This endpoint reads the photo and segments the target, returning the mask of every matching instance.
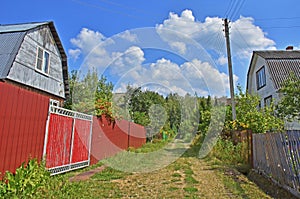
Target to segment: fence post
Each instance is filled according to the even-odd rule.
[[[247,134],[248,146],[248,162],[252,169],[253,167],[254,169],[253,158],[253,135],[252,130],[247,130]]]
[[[46,124],[46,127],[44,140],[43,155],[42,160],[44,160],[46,164],[46,161],[47,147],[48,139],[49,125],[50,121],[51,107],[52,106],[49,102],[48,113]]]

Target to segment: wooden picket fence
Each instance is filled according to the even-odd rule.
[[[298,197],[300,197],[300,131],[288,131],[284,133],[273,133],[257,134],[253,134],[253,168],[257,171],[269,177],[283,187]]]

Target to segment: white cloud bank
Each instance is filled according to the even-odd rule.
[[[83,28],[77,36],[70,40],[74,47],[68,50],[69,54],[74,60],[85,57],[84,65],[89,67],[96,68],[100,72],[109,67],[110,74],[119,80],[116,84],[115,92],[124,92],[128,83],[137,86],[144,86],[144,88],[148,88],[156,86],[161,91],[166,93],[171,92],[183,95],[188,92],[191,93],[196,92],[200,95],[224,95],[223,88],[228,91],[229,87],[228,82],[228,75],[218,70],[211,64],[196,57],[181,64],[180,65],[171,60],[160,58],[152,63],[145,64],[146,59],[143,49],[138,45],[139,41],[139,36],[128,30],[116,36],[124,41],[133,43],[132,45],[122,50],[115,49],[111,50],[110,45],[116,42],[115,38],[107,38],[100,32]],[[209,51],[213,51],[218,55],[215,61],[218,64],[222,65],[227,63],[222,19],[218,17],[208,17],[202,22],[196,20],[191,10],[185,10],[179,15],[171,12],[168,18],[161,23],[156,25],[155,29],[163,41],[167,42],[172,50],[175,50],[180,56],[189,53],[189,43],[184,42],[184,37],[188,37],[196,41],[202,45],[205,50]],[[254,25],[254,20],[250,17],[241,17],[236,21],[230,23],[231,28],[230,30],[232,46],[239,57],[250,59],[252,50],[275,49],[275,42],[267,38],[265,33],[259,27]],[[235,82],[239,79],[235,74],[234,80]]]
[[[205,22],[196,21],[191,10],[185,10],[179,15],[171,12],[168,19],[164,20],[162,24],[156,25],[157,32],[161,35],[164,40],[168,42],[173,49],[179,51],[179,53],[186,53],[186,47],[184,43],[179,44],[176,38],[182,35],[187,36],[195,40],[208,50],[213,50],[218,53],[222,57],[225,53],[225,39],[223,31],[224,28],[222,19],[218,17],[206,17]],[[266,33],[259,27],[254,24],[254,19],[250,17],[244,17],[242,15],[239,19],[230,23],[230,34],[232,43],[232,47],[238,56],[245,58],[245,57],[250,58],[253,50],[275,49],[275,42],[272,40],[266,37]],[[173,35],[177,33],[177,37]],[[175,32],[170,32],[171,30]]]

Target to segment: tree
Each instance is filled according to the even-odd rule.
[[[77,83],[78,71],[76,70],[72,70],[70,74],[69,72],[69,76],[68,78],[69,82],[70,94],[69,98],[65,101],[64,106],[64,108],[68,109],[72,109],[73,92],[75,86],[78,82]]]
[[[293,73],[292,72],[288,79],[284,82],[281,89],[280,88],[280,92],[283,96],[280,101],[277,105],[276,110],[277,108],[277,113],[279,117],[286,119],[289,121],[296,120],[300,121],[300,79],[296,77],[297,76]]]
[[[72,108],[73,110],[89,114],[93,114],[95,109],[95,98],[98,79],[98,75],[97,75],[96,71],[91,72],[89,70],[88,72],[81,80],[79,77],[78,73],[72,89]]]
[[[251,129],[255,133],[264,133],[268,131],[279,131],[283,130],[283,120],[275,116],[275,106],[271,103],[270,107],[259,108],[260,99],[258,95],[251,95],[247,92],[243,94],[241,87],[238,87],[239,93],[236,97],[236,120],[231,120],[229,116],[230,114],[230,109],[227,109],[227,113],[225,125],[225,130],[236,130]]]
[[[112,101],[113,93],[112,94],[113,89],[113,85],[112,83],[107,81],[107,78],[102,75],[100,79],[98,80],[96,89],[95,94],[95,115],[99,117],[99,116],[104,115],[110,119],[114,119],[115,116],[113,112],[113,105]]]

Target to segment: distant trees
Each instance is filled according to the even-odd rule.
[[[267,131],[282,130],[283,126],[282,120],[275,116],[275,108],[273,104],[269,107],[259,109],[259,97],[245,93],[239,87],[239,92],[236,96],[237,106],[237,118],[233,122],[231,119],[230,105],[226,107],[225,123],[222,114],[225,106],[219,104],[218,99],[212,100],[210,96],[204,97],[193,96],[189,94],[182,96],[175,93],[171,93],[165,96],[150,90],[143,91],[141,87],[135,88],[128,85],[125,93],[118,93],[113,94],[113,84],[107,80],[105,76],[98,77],[96,71],[88,72],[85,76],[80,78],[77,71],[72,71],[69,75],[71,98],[65,102],[65,107],[74,110],[91,114],[98,116],[105,115],[112,119],[117,119],[121,118],[133,121],[146,127],[149,136],[152,137],[161,131],[168,132],[172,137],[176,134],[178,138],[189,140],[197,133],[204,135],[210,130],[219,131],[223,124],[226,131],[250,129],[255,133],[262,133]],[[290,80],[282,90],[284,97],[278,106],[278,113],[282,116],[287,116],[299,118],[299,98],[300,92],[297,86],[298,82]],[[290,108],[291,103],[296,109]]]

